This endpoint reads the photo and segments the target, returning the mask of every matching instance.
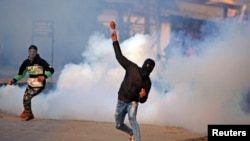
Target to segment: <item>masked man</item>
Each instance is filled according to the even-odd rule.
[[[118,101],[116,107],[115,116],[116,128],[130,135],[130,140],[133,141],[140,141],[141,139],[139,126],[136,119],[138,104],[146,102],[149,92],[151,88],[151,81],[149,76],[152,71],[154,68],[155,64],[154,60],[150,59],[150,58],[145,60],[144,64],[140,67],[136,64],[129,60],[122,54],[119,43],[117,39],[117,35],[115,31],[114,31],[111,36],[113,43],[114,50],[116,58],[119,63],[125,70],[125,75],[124,79],[121,84],[118,93]],[[131,128],[127,126],[124,122],[124,121],[126,114],[128,114],[128,118],[131,126]]]
[[[29,73],[29,77],[27,82],[28,84],[24,94],[23,100],[23,104],[24,110],[20,116],[21,120],[26,121],[33,119],[34,119],[34,116],[32,112],[31,105],[31,99],[35,96],[37,95],[44,90],[46,83],[46,78],[49,78],[54,73],[54,69],[48,64],[46,60],[42,59],[37,52],[38,48],[34,45],[31,45],[28,50],[28,54],[29,54],[28,58],[24,60],[19,68],[18,74],[11,80],[7,82],[10,85],[14,84],[20,80],[25,76],[27,71]]]

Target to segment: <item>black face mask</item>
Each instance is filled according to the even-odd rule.
[[[144,77],[149,76],[149,75],[152,71],[154,69],[155,63],[152,59],[146,59],[144,62],[143,66],[142,67],[142,76]]]

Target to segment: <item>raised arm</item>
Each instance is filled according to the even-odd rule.
[[[128,68],[129,66],[132,62],[129,60],[122,54],[119,43],[117,39],[117,35],[115,30],[111,35],[111,36],[113,43],[114,50],[115,54],[117,60],[124,69]]]

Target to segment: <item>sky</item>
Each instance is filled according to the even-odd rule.
[[[168,55],[165,62],[157,59],[151,41],[154,35],[137,34],[126,39],[120,42],[123,54],[132,61],[141,66],[144,60],[149,57],[155,59],[156,65],[154,70],[151,75],[152,87],[147,102],[143,104],[139,104],[137,119],[140,124],[151,124],[163,126],[169,126],[182,127],[195,132],[201,132],[206,133],[208,124],[250,124],[249,103],[250,79],[250,65],[248,60],[250,55],[249,40],[250,29],[248,25],[244,28],[232,22],[226,23],[218,26],[216,34],[209,36],[199,44],[195,44],[199,47],[199,53],[189,57],[183,55],[178,47],[167,51]],[[114,122],[114,115],[117,98],[117,93],[125,72],[116,60],[113,49],[111,40],[109,35],[101,30],[88,31],[89,23],[82,27],[84,19],[77,18],[76,11],[71,10],[67,11],[62,10],[64,7],[79,7],[79,1],[73,0],[77,3],[66,3],[66,1],[62,1],[54,14],[48,14],[54,19],[57,24],[57,33],[55,33],[56,47],[58,58],[65,58],[67,52],[71,52],[68,59],[73,56],[80,56],[74,61],[67,60],[60,70],[57,70],[59,74],[58,79],[53,89],[42,93],[32,99],[32,106],[33,112],[37,118],[56,119],[90,120],[97,121]],[[22,0],[25,4],[16,0],[10,1],[4,0],[0,2],[0,10],[10,11],[4,15],[0,14],[1,27],[0,31],[9,40],[14,35],[19,37],[15,39],[15,43],[8,42],[9,47],[13,47],[14,51],[8,51],[14,59],[19,58],[24,58],[26,54],[24,50],[28,47],[31,33],[31,19],[36,19],[36,13],[45,19],[49,12],[56,4],[57,0],[52,0],[50,4],[43,2]],[[0,109],[4,111],[19,115],[23,111],[22,102],[23,94],[27,86],[7,85],[0,86]],[[50,9],[44,11],[38,8],[44,3]],[[59,49],[58,45],[70,45],[69,50],[65,49]],[[28,24],[19,29],[17,25],[18,21]],[[85,44],[81,35],[87,36]],[[204,26],[204,30],[211,30],[209,26]],[[11,7],[17,10],[10,12]],[[4,17],[7,21],[1,22]],[[84,29],[79,31],[79,27]],[[9,14],[11,18],[7,18]],[[8,6],[1,6],[4,4]]]

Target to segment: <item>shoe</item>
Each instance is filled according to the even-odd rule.
[[[129,138],[130,141],[135,141],[135,139],[134,135],[131,135]]]
[[[20,118],[25,118],[27,116],[28,112],[29,111],[25,111],[25,110],[21,113]]]
[[[34,119],[34,117],[32,113],[31,115],[30,115],[26,117],[21,119],[23,121],[28,121]]]
[[[26,121],[34,119],[34,115],[32,114],[29,113],[31,112],[23,111],[21,115],[20,116],[20,117],[22,121]]]

